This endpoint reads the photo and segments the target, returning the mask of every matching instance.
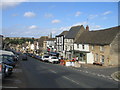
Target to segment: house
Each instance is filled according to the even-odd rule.
[[[50,38],[46,40],[46,43],[47,49],[50,49],[48,50],[52,52],[56,51],[56,38]]]
[[[39,49],[42,50],[44,49],[44,41],[45,41],[50,37],[46,36],[41,36],[38,40]]]
[[[69,31],[63,31],[62,33],[56,36],[56,47],[58,54],[59,52],[61,56],[65,57],[64,54],[65,50],[64,52],[65,48],[64,50],[64,39],[68,32]]]
[[[75,26],[71,27],[71,28],[65,37],[64,42],[65,56],[65,58],[72,59],[73,57],[74,43],[74,41],[78,39],[78,38],[85,30],[84,26],[82,25],[80,26]]]
[[[118,27],[114,27],[101,30],[91,31],[86,31],[83,33],[81,35],[75,42],[74,47],[75,51],[74,52],[74,56],[75,54],[79,55],[79,60],[80,60],[86,63],[90,63],[103,64],[104,66],[113,65],[118,65],[119,63],[118,56],[120,52],[119,50],[120,50],[118,46],[119,46],[119,41],[118,41],[120,34],[120,26],[116,26]]]

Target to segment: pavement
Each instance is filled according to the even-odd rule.
[[[82,64],[81,67],[71,67],[71,66],[67,68],[72,68],[79,71],[87,73],[101,77],[111,79],[118,81],[120,81],[115,79],[116,78],[114,74],[113,76],[114,73],[119,71],[120,69],[120,67],[114,66],[106,66],[108,67],[104,66],[101,66],[89,64]]]
[[[77,69],[79,68],[74,68],[70,67],[62,66],[58,64],[54,64],[42,62],[38,60],[34,59],[30,57],[28,57],[28,61],[23,61],[21,60],[20,62],[14,70],[14,71],[11,77],[6,78],[3,82],[3,88],[118,88],[118,82],[112,79],[101,77],[97,74],[98,75],[95,75],[91,73],[89,73],[91,69],[84,67]]]

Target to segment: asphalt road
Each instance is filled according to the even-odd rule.
[[[14,71],[13,75],[11,77],[5,78],[7,79],[3,81],[3,86],[7,88],[11,87],[12,88],[118,88],[118,82],[106,78],[102,78],[88,73],[77,71],[79,70],[74,70],[74,69],[63,66],[56,64],[54,64],[42,62],[38,60],[34,59],[30,57],[28,57],[28,61],[23,61],[21,60]]]

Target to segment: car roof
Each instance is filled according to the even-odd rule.
[[[2,54],[9,55],[14,55],[14,53],[10,51],[0,50],[0,55],[4,55]]]

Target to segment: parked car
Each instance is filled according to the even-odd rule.
[[[1,57],[2,55],[2,59],[3,61],[2,60],[3,63],[8,65],[11,66],[15,67],[16,66],[16,62],[14,60],[14,56],[9,55],[5,54],[4,54],[0,55]]]
[[[10,66],[3,62],[3,57],[4,56],[0,55],[0,70],[1,78],[0,79],[3,79],[7,76],[11,75],[13,70],[13,66]],[[0,52],[0,54],[1,54],[1,53]]]
[[[27,57],[27,55],[26,54],[22,54],[22,60],[28,60]]]
[[[52,63],[58,63],[59,61],[59,59],[55,56],[50,56],[49,58],[49,62]]]
[[[59,53],[55,52],[51,52],[50,51],[49,56],[56,56],[58,58],[59,57]]]
[[[42,57],[38,55],[36,55],[35,58],[39,60],[42,60]]]
[[[49,61],[49,56],[48,55],[44,55],[43,57],[42,55],[42,61],[47,62]]]
[[[13,67],[6,64],[2,63],[2,78],[6,78],[4,77],[9,76],[13,73],[12,70],[13,72]]]

